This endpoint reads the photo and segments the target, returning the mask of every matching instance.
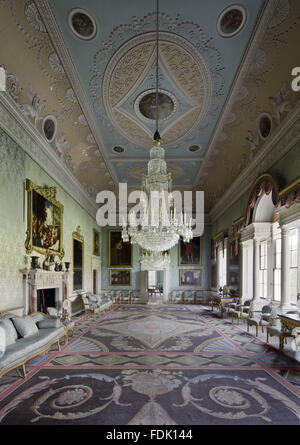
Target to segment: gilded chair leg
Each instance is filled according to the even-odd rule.
[[[58,346],[58,347],[59,352],[61,349],[60,345],[60,341],[59,338],[57,342]]]
[[[22,364],[22,367],[24,378],[28,377],[27,376],[25,364]]]

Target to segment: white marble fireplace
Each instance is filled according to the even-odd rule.
[[[62,310],[62,301],[70,295],[71,285],[71,271],[60,272],[52,271],[47,271],[40,269],[29,270],[22,270],[23,278],[24,311],[25,314],[37,311],[38,306],[38,290],[45,289],[55,289],[55,304],[57,309],[61,314]]]

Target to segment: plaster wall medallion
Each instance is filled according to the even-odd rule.
[[[270,135],[272,128],[272,118],[270,114],[266,113],[261,113],[257,118],[256,123],[258,132],[261,138],[264,140]]]
[[[51,115],[48,115],[43,118],[42,125],[42,130],[45,137],[50,144],[54,141],[57,131],[57,120],[55,116]]]

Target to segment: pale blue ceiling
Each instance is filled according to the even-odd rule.
[[[191,185],[200,166],[199,156],[203,156],[207,147],[250,38],[256,22],[263,0],[241,0],[237,3],[224,0],[197,1],[193,0],[160,0],[160,12],[168,15],[172,22],[183,24],[170,30],[169,25],[160,19],[160,31],[177,32],[192,44],[195,49],[199,50],[199,36],[203,36],[211,52],[202,47],[201,56],[210,69],[212,92],[212,98],[203,120],[178,143],[172,143],[166,146],[166,156],[179,157],[179,161],[171,163],[183,173],[172,181],[179,185]],[[95,106],[94,93],[90,86],[91,77],[95,71],[93,64],[95,54],[103,49],[110,38],[114,38],[114,30],[122,25],[131,25],[133,29],[124,26],[123,40],[115,39],[110,50],[102,53],[101,63],[95,67],[99,72],[99,79],[104,74],[106,66],[119,48],[132,38],[138,35],[141,28],[132,26],[150,13],[155,13],[156,0],[87,0],[83,1],[65,0],[51,0],[53,11],[91,107],[97,121],[105,148],[110,158],[120,160],[111,163],[119,181],[127,180],[129,184],[135,184],[139,182],[129,171],[139,163],[122,162],[123,157],[145,158],[149,153],[146,149],[131,141],[118,131],[107,115],[106,110],[101,100]],[[246,24],[239,34],[230,38],[223,38],[218,34],[216,24],[220,13],[231,4],[243,5],[247,12]],[[74,8],[83,8],[93,16],[97,24],[97,35],[92,41],[83,41],[74,35],[68,26],[68,12]],[[172,83],[169,77],[160,73],[160,87],[173,93],[179,104],[176,114],[171,118],[175,120],[189,109],[190,103]],[[153,72],[150,70],[131,96],[123,103],[122,108],[133,118],[137,119],[133,106],[137,96],[150,86],[155,87]],[[155,31],[154,21],[146,18],[143,27],[144,32]],[[192,153],[187,151],[188,146],[196,144],[202,147],[200,152]],[[191,28],[182,22],[191,22],[198,27],[199,35],[191,33]],[[111,148],[116,145],[124,147],[125,152],[120,155],[114,153]],[[216,62],[211,62],[211,57],[216,57],[218,61],[219,76],[215,75]],[[218,96],[214,95],[220,84],[220,78],[224,83]],[[171,123],[172,119],[160,125],[161,130]],[[154,125],[143,122],[151,132]],[[183,166],[182,158],[188,158]],[[97,88],[101,89],[102,85],[100,81]],[[101,99],[101,91],[97,93]]]

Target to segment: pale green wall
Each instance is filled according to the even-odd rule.
[[[27,225],[27,197],[24,191],[24,183],[26,178],[31,179],[36,185],[44,187],[57,187],[56,199],[64,205],[63,234],[63,242],[65,253],[64,261],[72,261],[72,233],[80,225],[82,234],[84,238],[84,284],[85,290],[92,290],[92,268],[91,264],[92,252],[93,228],[99,229],[95,220],[79,205],[73,199],[70,194],[65,191],[35,162],[0,129],[0,263],[0,311],[23,305],[22,276],[20,270],[24,268],[26,256],[25,244]],[[40,255],[33,251],[32,255]]]
[[[136,245],[133,246],[133,267],[131,268],[132,272],[132,286],[109,286],[109,254],[108,250],[109,230],[116,229],[120,229],[120,227],[102,227],[101,250],[101,262],[102,266],[101,271],[101,279],[102,289],[119,290],[129,290],[140,291],[140,248]],[[202,267],[194,266],[193,269],[202,269],[202,286],[199,288],[206,290],[209,288],[210,248],[210,226],[206,226],[205,229],[202,241]],[[171,263],[170,264],[170,270],[169,291],[176,289],[183,291],[184,290],[196,290],[195,286],[187,287],[189,286],[179,286],[179,269],[191,269],[188,267],[178,267],[178,247],[176,246],[171,249],[170,256]]]

